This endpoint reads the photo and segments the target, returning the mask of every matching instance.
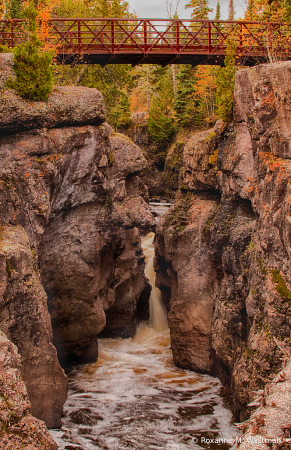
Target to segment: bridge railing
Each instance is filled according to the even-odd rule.
[[[228,41],[235,43],[237,55],[244,56],[264,56],[272,54],[279,58],[291,57],[291,27],[283,24],[241,21],[189,20],[147,19],[124,19],[58,18],[50,19],[50,30],[47,40],[62,53],[80,54],[101,53],[108,54],[127,53],[144,54],[142,55],[164,53],[176,55],[182,54],[225,55]],[[12,47],[26,39],[24,20],[0,20],[0,44]]]

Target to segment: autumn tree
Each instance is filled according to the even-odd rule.
[[[7,1],[5,0],[0,0],[0,18],[3,19],[5,18],[5,16],[7,8]]]
[[[132,70],[132,78],[134,86],[130,93],[131,103],[131,111],[135,113],[140,112],[145,112],[148,114],[149,112],[151,100],[156,91],[156,88],[154,84],[156,66],[152,65],[139,65]]]
[[[54,11],[55,15],[59,17],[93,17],[99,18],[106,17],[133,17],[129,10],[129,5],[127,1],[121,0],[60,0],[58,5]]]
[[[255,4],[254,0],[249,0],[247,5],[246,18],[247,19],[253,21],[255,16]]]
[[[290,0],[247,0],[247,9],[245,15],[245,19],[249,20],[271,22],[283,22],[290,23],[291,19],[291,4]]]

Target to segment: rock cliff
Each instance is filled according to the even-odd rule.
[[[237,73],[234,97],[234,123],[226,126],[219,121],[212,130],[195,135],[185,147],[181,182],[182,194],[173,209],[159,226],[156,241],[156,263],[158,286],[162,289],[165,300],[169,303],[169,317],[175,361],[179,365],[220,376],[231,394],[232,404],[237,419],[244,419],[249,415],[247,406],[251,399],[250,392],[262,388],[268,380],[272,379],[282,366],[282,351],[289,353],[291,292],[290,283],[290,154],[290,129],[291,117],[290,101],[291,65],[289,61],[241,70]],[[206,317],[211,318],[211,326],[203,326]],[[187,273],[187,265],[193,269]]]
[[[2,332],[0,332],[0,415],[0,420],[1,424],[0,435],[0,445],[2,450],[19,450],[26,448],[32,450],[57,450],[57,446],[52,439],[43,422],[40,421],[33,417],[29,412],[30,403],[27,394],[25,385],[21,378],[20,363],[20,357],[15,346],[10,342]]]
[[[48,427],[60,427],[60,418],[62,407],[67,395],[67,382],[66,377],[58,362],[55,348],[52,344],[52,334],[50,318],[46,304],[47,298],[41,283],[36,258],[31,249],[28,238],[22,227],[4,227],[0,227],[0,284],[1,288],[0,315],[1,330],[6,333],[7,337],[16,344],[21,355],[22,367],[21,374],[26,385],[32,407],[31,412],[34,416],[40,418],[45,421]]]
[[[105,109],[101,94],[94,89],[69,87],[55,89],[47,103],[27,101],[19,98],[15,92],[3,89],[3,84],[11,72],[12,57],[4,53],[0,58],[0,81],[2,85],[0,105],[0,252],[1,270],[0,327],[19,348],[22,363],[21,374],[27,386],[33,414],[46,422],[49,427],[59,427],[63,401],[66,396],[67,380],[57,358],[57,353],[63,365],[94,361],[97,357],[97,335],[103,330],[108,335],[133,334],[138,319],[147,317],[147,304],[150,288],[143,272],[144,258],[140,244],[139,230],[149,230],[154,222],[148,206],[140,195],[147,196],[147,191],[137,174],[146,167],[146,162],[139,148],[127,138],[114,132],[105,122]]]

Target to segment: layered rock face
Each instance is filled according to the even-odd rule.
[[[169,315],[175,360],[179,365],[221,376],[232,395],[233,407],[239,420],[247,416],[247,405],[250,400],[250,392],[262,387],[277,373],[282,363],[283,349],[288,355],[290,335],[290,219],[290,137],[291,112],[289,103],[290,97],[291,67],[290,61],[238,71],[236,78],[234,101],[234,123],[225,127],[219,122],[213,130],[195,136],[185,147],[182,187],[188,194],[184,200],[180,200],[159,227],[156,247],[157,257],[158,283],[170,305]],[[197,254],[195,264],[187,279],[184,275],[186,265],[182,259],[184,254]],[[212,304],[211,324],[206,331],[201,326]],[[195,322],[192,309],[200,305],[202,311]],[[184,314],[180,313],[185,304],[184,291],[191,287]],[[201,278],[206,278],[211,271],[212,284],[201,284]],[[202,338],[206,344],[202,349],[199,343]],[[195,340],[191,337],[198,331],[199,336]],[[205,361],[205,349],[206,347],[209,361]],[[199,361],[204,353],[203,366]],[[191,227],[197,231],[189,235]],[[197,247],[203,249],[200,256]]]
[[[98,128],[84,128],[84,139],[80,141],[81,133],[78,133],[75,140],[70,140],[71,153],[60,162],[53,189],[49,220],[41,239],[40,262],[43,282],[48,295],[48,303],[54,331],[54,342],[57,348],[59,357],[65,364],[97,361],[97,335],[106,327],[104,334],[113,336],[122,335],[127,336],[134,333],[139,302],[146,301],[149,291],[149,287],[144,275],[144,258],[140,245],[140,238],[138,228],[150,229],[154,221],[148,206],[138,194],[140,184],[136,175],[147,164],[140,150],[127,138],[121,135],[113,135],[110,127],[105,124]],[[62,129],[58,132],[63,135],[69,132]]]
[[[2,450],[20,450],[24,448],[32,450],[57,450],[57,446],[52,439],[43,422],[39,421],[29,413],[30,402],[29,402],[25,385],[21,377],[21,370],[20,357],[15,346],[10,342],[2,332],[0,332],[0,408],[0,419],[1,423],[0,438],[0,445]]]
[[[147,196],[147,191],[137,174],[144,169],[146,162],[140,150],[127,138],[117,134],[105,122],[105,106],[101,95],[96,89],[65,87],[55,89],[47,103],[27,101],[19,98],[13,91],[3,90],[0,103],[0,227],[1,294],[0,305],[0,327],[19,348],[22,362],[21,375],[26,382],[33,415],[44,420],[49,427],[59,427],[62,406],[66,396],[67,380],[58,362],[56,348],[63,365],[94,361],[97,357],[97,334],[104,329],[109,335],[132,334],[138,317],[146,318],[149,286],[143,274],[144,257],[140,245],[139,229],[149,230],[154,222],[148,206],[140,195]],[[12,59],[8,54],[0,58],[0,78],[2,84],[10,73]],[[47,307],[46,291],[53,326],[52,330]],[[121,317],[118,313],[121,308],[124,312]]]
[[[6,333],[7,337],[16,344],[22,357],[22,377],[26,385],[30,400],[32,405],[31,414],[45,421],[48,427],[60,427],[60,418],[63,404],[67,395],[67,379],[57,360],[56,350],[52,343],[52,334],[50,318],[47,308],[47,298],[41,283],[36,258],[31,249],[28,238],[23,228],[19,227],[0,227],[0,284],[1,288],[0,317],[1,330]]]

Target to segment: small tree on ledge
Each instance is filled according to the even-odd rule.
[[[34,1],[30,0],[29,4],[23,14],[27,19],[28,41],[15,47],[14,52],[14,64],[13,69],[16,74],[16,80],[9,79],[6,83],[7,87],[16,90],[20,96],[29,100],[40,101],[47,101],[49,95],[52,91],[53,86],[52,65],[53,51],[41,51],[42,44],[37,35],[37,12],[34,5]]]

